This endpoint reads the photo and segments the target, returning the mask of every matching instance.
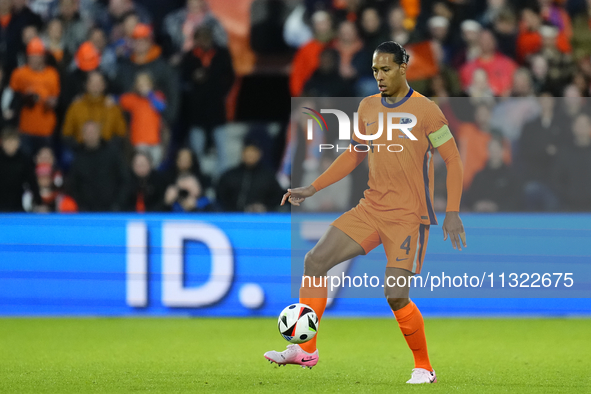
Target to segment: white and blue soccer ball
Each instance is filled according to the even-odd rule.
[[[278,324],[279,331],[284,338],[289,342],[295,344],[300,344],[311,340],[317,333],[319,321],[315,312],[310,306],[299,303],[295,303],[285,308],[279,315]]]

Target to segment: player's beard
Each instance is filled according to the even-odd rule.
[[[381,97],[387,98],[392,96],[390,95],[385,92],[381,92]]]

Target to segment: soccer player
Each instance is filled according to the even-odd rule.
[[[388,112],[414,114],[418,122],[410,131],[416,140],[400,130],[396,143],[403,145],[403,151],[396,153],[384,149],[388,144],[386,132],[371,142],[369,151],[350,149],[342,153],[325,172],[318,177],[310,186],[290,189],[283,196],[282,205],[287,201],[297,206],[320,190],[344,178],[368,156],[369,172],[368,189],[357,206],[336,219],[311,251],[305,255],[304,276],[315,278],[315,282],[304,280],[300,289],[300,302],[312,307],[320,319],[326,307],[327,289],[322,279],[330,268],[353,257],[366,254],[382,243],[387,257],[386,278],[391,277],[390,283],[402,276],[406,279],[407,287],[385,286],[385,295],[407,343],[413,354],[415,363],[411,378],[407,383],[415,384],[436,382],[436,375],[429,360],[423,319],[418,307],[409,299],[410,277],[421,272],[430,226],[438,223],[432,207],[434,170],[431,160],[435,148],[439,151],[447,166],[447,206],[443,229],[444,241],[449,237],[454,249],[466,248],[465,234],[459,212],[462,189],[463,168],[457,148],[444,116],[435,103],[409,87],[406,78],[409,56],[400,44],[389,41],[379,45],[373,55],[372,68],[380,93],[363,99],[358,108],[358,125],[360,133],[367,135],[376,134],[379,126],[378,113],[383,113],[385,126]],[[300,345],[289,345],[284,352],[268,351],[265,358],[280,365],[294,364],[312,368],[319,361],[315,338]],[[366,142],[354,135],[349,148]],[[316,287],[320,281],[323,287]]]

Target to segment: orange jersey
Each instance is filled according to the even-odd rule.
[[[21,94],[35,94],[39,96],[39,100],[31,107],[23,107],[21,110],[19,128],[24,133],[36,136],[50,136],[53,132],[57,122],[55,111],[47,108],[44,103],[49,97],[57,98],[60,93],[60,82],[58,72],[52,67],[47,66],[42,71],[36,71],[25,65],[15,70],[12,75],[10,81],[10,88],[14,91]]]
[[[367,153],[353,153],[356,158],[354,165],[358,165],[368,154],[369,176],[368,188],[360,202],[367,211],[387,220],[398,222],[416,222],[428,225],[438,223],[433,209],[434,172],[432,161],[434,148],[428,136],[447,125],[447,120],[439,108],[433,101],[411,89],[409,93],[397,103],[391,105],[378,95],[367,97],[360,103],[358,111],[358,130],[361,135],[377,135],[380,122],[379,118],[381,112],[383,128],[381,136],[374,141],[365,141],[354,134],[349,149],[357,152],[367,150]],[[408,131],[417,139],[413,140],[400,129],[392,129],[391,140],[388,140],[387,125],[388,113],[405,113],[414,115],[418,123]],[[340,174],[331,174],[329,169],[314,182],[313,186],[318,190],[335,182]],[[392,124],[408,124],[412,119],[403,117],[392,119]],[[455,142],[452,140],[445,143],[447,148],[451,145],[459,163]],[[459,196],[455,199],[459,208]],[[352,155],[349,151],[341,155]],[[461,167],[458,174],[461,178]]]
[[[144,144],[149,145],[158,145],[161,141],[160,137],[161,125],[161,116],[157,110],[152,105],[149,99],[134,93],[127,93],[120,96],[120,104],[122,108],[130,113],[130,139],[133,146]]]

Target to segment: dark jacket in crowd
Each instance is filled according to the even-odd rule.
[[[319,70],[317,70],[307,82],[304,89],[305,94],[311,97],[349,97],[354,96],[353,90],[351,84],[343,78],[341,76],[338,72],[324,73]]]
[[[43,23],[41,17],[33,12],[30,8],[25,6],[19,13],[13,13],[9,23],[5,28],[0,28],[0,58],[2,62],[5,77],[10,76],[13,70],[17,68],[18,64],[18,56],[25,51],[25,46],[22,40],[22,33],[25,27],[33,25],[41,30]]]
[[[263,204],[267,211],[274,211],[279,205],[283,192],[276,179],[274,172],[260,163],[250,169],[243,164],[229,170],[222,175],[218,184],[217,195],[217,199],[223,211],[244,211],[250,204]]]
[[[78,205],[80,211],[119,211],[124,209],[129,193],[129,175],[117,149],[106,143],[102,143],[97,149],[91,150],[82,147],[76,153],[70,171],[68,184],[70,193]]]
[[[165,183],[161,174],[154,170],[145,178],[140,178],[133,174],[130,179],[129,192],[125,208],[126,211],[141,212],[162,212],[166,210],[164,203]],[[144,210],[143,211],[139,210],[140,206],[143,206]]]
[[[282,0],[254,0],[251,6],[251,17],[250,40],[251,48],[258,54],[269,54],[274,55],[284,53],[290,50],[285,42],[283,36],[283,28],[286,20],[291,10],[288,4]]]
[[[553,167],[556,156],[548,153],[548,146],[553,145],[558,149],[562,143],[560,140],[561,129],[558,118],[554,116],[549,126],[544,128],[540,117],[525,124],[519,142],[519,153],[521,157],[523,168],[524,181],[538,181],[550,184],[551,170]]]
[[[226,122],[225,99],[234,81],[234,73],[230,55],[227,49],[215,46],[204,54],[197,49],[187,52],[182,59],[181,66],[183,93],[183,111],[188,123],[193,126],[200,126],[209,129]],[[203,70],[203,77],[198,79],[194,77],[197,70]]]
[[[189,172],[197,178],[201,186],[204,190],[212,187],[212,180],[210,176],[204,175],[201,169],[200,165],[198,161],[196,155],[192,154],[193,158],[193,166]],[[177,179],[181,173],[175,165],[164,172],[162,175],[165,185],[171,185],[176,184]]]
[[[511,169],[505,165],[497,169],[491,168],[487,165],[484,169],[476,174],[473,180],[470,188],[466,194],[464,203],[472,208],[479,201],[487,200],[496,203],[499,211],[514,211],[518,206],[518,194],[517,181]]]
[[[71,71],[66,72],[61,84],[62,90],[59,101],[59,108],[60,112],[63,116],[69,107],[78,96],[82,96],[86,91],[86,82],[89,74],[77,68]]]
[[[560,199],[561,204],[565,210],[574,211],[591,211],[591,146],[585,147],[571,146],[573,147],[566,147],[559,152],[552,176],[555,190]]]
[[[6,155],[4,151],[0,148],[0,212],[23,212],[22,197],[26,189],[30,190],[33,194],[35,202],[39,203],[40,199],[33,162],[20,150],[14,155],[10,156]]]
[[[112,86],[115,94],[121,94],[134,90],[137,73],[148,72],[153,79],[155,90],[159,90],[165,95],[166,103],[166,108],[163,112],[164,119],[170,124],[175,123],[179,107],[179,89],[176,71],[171,68],[166,60],[161,55],[161,50],[159,46],[153,45],[148,55],[148,62],[141,64],[135,61],[133,55],[128,59],[123,59],[118,65],[117,74],[114,82]]]

